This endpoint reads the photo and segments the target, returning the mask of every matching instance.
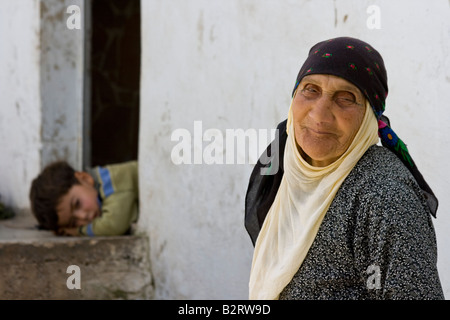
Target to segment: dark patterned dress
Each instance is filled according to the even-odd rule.
[[[416,181],[397,156],[384,147],[371,146],[342,184],[324,218],[314,241],[298,272],[280,294],[281,299],[444,299],[437,268],[437,248],[435,232],[426,200]]]

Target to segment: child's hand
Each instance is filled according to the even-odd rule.
[[[78,227],[74,227],[76,228],[59,228],[57,232],[57,235],[66,236],[79,236],[79,231]]]

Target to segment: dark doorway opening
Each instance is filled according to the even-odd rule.
[[[117,163],[132,160],[137,160],[138,154],[139,110],[141,35],[140,28],[141,23],[140,0],[92,0],[88,2],[91,6],[90,74],[90,166]]]

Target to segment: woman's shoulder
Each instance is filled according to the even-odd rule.
[[[394,180],[405,181],[414,180],[414,178],[408,169],[394,153],[385,147],[376,145],[370,147],[356,165],[355,170],[359,172],[361,176],[366,177],[374,182],[386,182],[386,180]]]
[[[427,208],[426,204],[426,200],[416,180],[408,169],[395,154],[388,149],[382,146],[375,145],[369,148],[365,154],[356,165],[354,169],[348,177],[349,178],[346,182],[352,185],[366,202],[379,201],[389,203],[393,202],[398,203],[402,202],[407,203],[413,202]]]
[[[388,149],[382,146],[375,145],[370,147],[356,165],[347,178],[345,184],[355,189],[361,194],[367,193],[370,196],[382,195],[384,199],[389,194],[394,192],[398,195],[407,193],[415,197],[417,196],[422,197],[422,193],[419,186],[411,173],[408,169],[394,153]]]

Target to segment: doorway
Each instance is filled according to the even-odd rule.
[[[90,20],[89,59],[88,103],[90,108],[87,133],[89,141],[84,151],[89,153],[88,160],[85,165],[92,166],[103,165],[133,160],[137,160],[138,154],[140,71],[141,36],[140,31],[141,21],[140,0],[89,0]]]

